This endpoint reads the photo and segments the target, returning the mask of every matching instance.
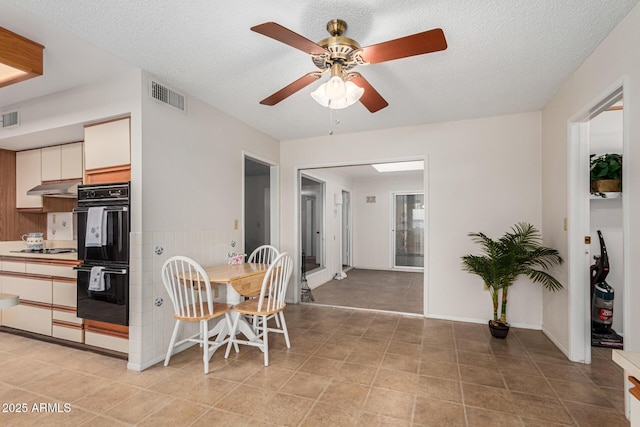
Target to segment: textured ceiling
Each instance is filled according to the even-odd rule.
[[[204,0],[181,1],[175,0],[0,0],[0,25],[46,45],[45,76],[0,89],[0,107],[103,77],[132,66],[147,70],[178,90],[184,91],[278,139],[285,140],[337,133],[342,133],[540,110],[609,32],[637,4],[639,0],[433,0],[281,1],[247,0],[240,2]],[[345,35],[366,46],[438,27],[443,29],[449,46],[445,51],[357,68],[389,103],[388,107],[372,115],[360,104],[333,113],[315,103],[309,95],[321,82],[316,82],[273,107],[259,105],[259,101],[315,68],[307,54],[248,30],[254,25],[272,20],[316,42],[326,37],[325,23],[334,17],[346,20],[349,27]]]

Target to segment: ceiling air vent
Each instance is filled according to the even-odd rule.
[[[13,111],[11,112],[3,113],[1,117],[2,129],[8,128],[11,127],[15,127],[19,125],[18,116],[18,111]]]
[[[157,101],[168,105],[183,112],[186,112],[186,99],[184,95],[173,90],[153,80],[150,80],[150,93],[152,98]]]

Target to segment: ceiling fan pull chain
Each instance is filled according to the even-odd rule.
[[[333,130],[333,109],[331,108],[329,108],[329,135],[333,135],[334,131]]]

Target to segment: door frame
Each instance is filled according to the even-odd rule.
[[[591,261],[590,245],[585,244],[585,236],[590,236],[590,202],[584,191],[589,188],[589,172],[585,165],[589,165],[589,121],[621,98],[628,89],[628,77],[623,77],[569,120],[567,124],[568,207],[568,269],[569,359],[574,362],[591,363],[590,290],[588,285],[591,280],[589,270]],[[629,157],[628,129],[629,125],[628,108],[623,108],[623,159]],[[622,203],[623,227],[623,236],[627,236],[629,228],[629,203],[623,196]],[[630,296],[630,283],[629,262],[623,262],[624,294]],[[630,331],[630,304],[623,304],[623,331]],[[629,253],[629,239],[623,239],[623,256]],[[623,169],[623,182],[628,182],[629,168]]]
[[[344,166],[371,165],[371,164],[397,162],[412,161],[424,161],[423,180],[423,191],[425,195],[425,207],[426,211],[425,227],[423,233],[423,237],[425,244],[424,251],[425,263],[423,279],[423,317],[428,317],[429,312],[428,303],[429,285],[428,262],[429,256],[428,235],[429,231],[428,198],[429,190],[428,171],[428,155],[423,155],[417,154],[403,157],[389,157],[361,159],[346,161],[321,163],[315,164],[298,164],[294,165],[294,174],[295,178],[293,183],[294,216],[296,222],[293,239],[294,244],[293,253],[297,254],[301,254],[300,241],[300,213],[301,209],[300,204],[300,174],[309,172],[315,169],[330,168]],[[290,288],[292,294],[288,292],[289,300],[295,303],[300,303],[301,273],[300,259],[294,259],[294,274]],[[354,260],[352,252],[352,262]]]
[[[352,219],[353,221],[351,201],[352,191],[343,188],[341,191],[342,202],[341,215],[341,225],[340,244],[342,253],[341,254],[341,271],[346,271],[352,268],[353,264],[353,232]],[[347,264],[344,264],[345,258],[346,257]]]
[[[315,222],[319,229],[319,237],[315,243],[317,252],[316,258],[319,262],[320,266],[311,272],[312,275],[327,268],[326,230],[326,218],[327,196],[326,183],[323,179],[306,172],[300,170],[298,176],[298,190],[296,198],[299,206],[297,219],[299,232],[298,237],[298,257],[301,261],[302,247],[302,236],[303,234],[301,217],[302,209],[301,201],[302,199],[302,177],[322,185],[322,193],[320,198],[315,200]],[[317,207],[320,202],[320,208]],[[306,274],[310,273],[308,270]]]

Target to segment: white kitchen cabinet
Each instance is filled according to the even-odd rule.
[[[94,332],[92,331],[85,331],[85,343],[92,346],[109,349],[115,351],[123,353],[129,353],[129,343],[127,339]]]
[[[77,272],[70,266],[58,265],[54,265],[38,263],[26,263],[25,269],[27,274],[34,274],[48,276],[62,277],[74,279],[77,277]]]
[[[49,263],[8,261],[4,260],[0,263],[0,292],[20,295],[20,305],[2,310],[2,325],[13,328],[77,342],[84,343],[83,319],[78,318],[75,313],[76,301],[76,284],[74,280],[76,273],[71,265],[57,265]]]
[[[41,174],[42,164],[41,149],[16,152],[16,208],[43,208],[43,201],[41,196],[28,196],[26,192],[36,186],[41,184]]]
[[[42,303],[51,305],[52,301],[52,280],[48,279],[37,279],[28,277],[4,276],[3,279],[3,292],[5,293],[16,294],[20,296],[20,300],[23,300]]]
[[[82,179],[84,171],[84,152],[83,148],[84,144],[81,142],[77,142],[79,143],[67,144],[60,146],[61,152],[61,179]]]
[[[2,291],[6,293],[17,294],[20,298],[20,304],[16,306],[2,310],[2,318],[3,326],[5,326],[50,336],[52,332],[52,316],[51,312],[52,290],[52,281],[32,278],[7,275],[2,277]]]
[[[36,333],[49,336],[52,336],[52,318],[51,309],[44,308],[21,303],[19,305],[6,309],[2,310],[2,316],[3,326],[5,326]]]
[[[73,308],[77,307],[77,283],[58,281],[54,279],[52,285],[53,292],[52,297],[52,301],[53,305],[66,307]]]
[[[26,271],[26,265],[24,262],[8,261],[3,261],[0,270],[10,272],[25,273]]]
[[[41,180],[43,181],[60,180],[61,172],[61,165],[60,146],[54,146],[52,147],[45,147],[41,149],[42,164],[41,165]]]
[[[41,181],[51,181],[71,179],[82,179],[83,175],[83,142],[60,145],[42,148],[42,160]]]
[[[125,118],[104,123],[86,126],[85,131],[84,151],[85,161],[85,170],[90,170],[121,166],[130,164],[130,118]]]

